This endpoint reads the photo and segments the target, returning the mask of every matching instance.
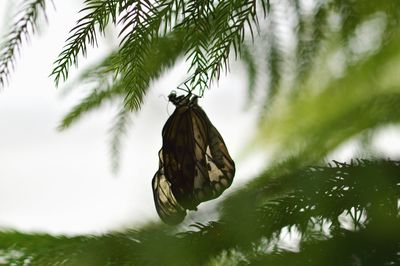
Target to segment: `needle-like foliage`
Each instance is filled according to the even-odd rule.
[[[219,221],[206,224],[194,224],[191,230],[179,233],[173,233],[163,225],[149,225],[138,230],[107,234],[100,236],[58,237],[47,235],[32,235],[13,232],[0,233],[0,247],[9,263],[20,263],[28,260],[28,265],[56,265],[60,263],[67,265],[176,265],[264,265],[268,263],[275,265],[351,265],[355,261],[359,261],[363,265],[395,265],[400,262],[398,251],[400,247],[399,208],[397,203],[400,196],[399,162],[389,161],[368,161],[364,160],[346,164],[336,162],[329,166],[321,166],[309,167],[279,176],[273,176],[269,171],[262,174],[246,187],[234,194],[225,201],[223,215]],[[302,237],[293,250],[288,249],[284,242],[287,235]]]
[[[0,232],[0,260],[21,265],[108,265],[400,265],[400,185],[400,164],[397,158],[389,159],[366,140],[357,152],[370,159],[356,159],[346,163],[327,160],[337,148],[351,140],[365,139],[366,134],[373,137],[377,129],[399,124],[400,96],[400,5],[397,0],[372,1],[368,0],[350,1],[336,0],[304,1],[223,0],[219,1],[197,0],[190,1],[176,0],[143,1],[135,0],[86,0],[82,9],[82,17],[72,30],[52,72],[56,84],[67,79],[70,71],[92,46],[100,45],[106,27],[112,26],[119,31],[120,45],[101,61],[82,71],[72,86],[87,85],[88,94],[65,115],[59,126],[62,130],[74,124],[85,114],[109,102],[117,105],[118,111],[111,129],[111,152],[114,156],[113,166],[117,165],[122,136],[126,133],[131,113],[139,111],[151,82],[182,58],[187,61],[187,88],[201,95],[225,72],[229,73],[229,65],[241,59],[247,68],[249,104],[259,104],[259,123],[251,147],[271,155],[262,173],[224,199],[219,208],[219,217],[213,221],[203,217],[207,222],[193,224],[189,229],[185,226],[170,228],[159,223],[151,224],[132,230],[96,236],[62,237],[12,232]],[[42,7],[41,1],[28,1],[35,9],[25,9],[26,18],[15,24],[5,43],[1,64],[0,81],[9,75],[9,68],[15,60],[14,52],[27,32],[22,25],[34,25],[38,7]],[[239,129],[242,122],[232,119]]]
[[[66,40],[66,44],[55,63],[55,67],[51,73],[54,77],[56,85],[62,80],[66,80],[68,77],[69,70],[72,65],[78,66],[78,58],[81,53],[85,57],[87,53],[87,45],[97,46],[98,42],[97,38],[98,30],[100,34],[104,34],[107,25],[109,24],[110,17],[115,24],[117,13],[117,7],[118,1],[85,0],[85,7],[80,12],[85,14],[77,21],[77,25],[71,29],[71,36]]]
[[[8,33],[3,39],[0,46],[0,88],[4,86],[15,64],[16,56],[18,53],[24,40],[28,40],[31,34],[36,31],[37,24],[37,20],[41,12],[45,11],[46,4],[46,0],[34,0],[32,1],[25,1],[19,12],[15,16],[17,19],[11,27],[11,29]]]

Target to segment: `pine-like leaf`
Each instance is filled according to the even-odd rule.
[[[191,62],[188,72],[193,71],[194,73],[189,81],[191,85],[187,86],[187,90],[198,90],[199,94],[202,95],[205,89],[208,88],[209,79],[208,72],[209,70],[207,66],[208,60],[207,52],[209,47],[211,28],[210,20],[211,22],[210,14],[213,9],[213,2],[208,0],[198,0],[194,1],[190,1],[187,6],[184,13],[184,19],[176,28],[187,33],[184,40],[186,48],[186,54],[187,60]]]
[[[247,87],[248,95],[248,101],[251,102],[253,101],[255,91],[256,87],[257,75],[258,77],[257,68],[257,62],[255,56],[252,52],[250,47],[246,45],[244,45],[242,51],[242,55],[241,60],[245,63],[247,70],[247,77],[248,83]]]
[[[210,45],[212,48],[209,52],[210,61],[207,67],[211,69],[211,73],[210,78],[219,78],[221,70],[228,70],[228,61],[230,52],[232,47],[236,58],[241,52],[241,47],[246,35],[246,30],[254,39],[253,27],[257,25],[258,21],[255,1],[251,0],[246,0],[242,1],[219,1],[214,13],[216,22],[215,32],[213,32],[213,38]]]
[[[130,116],[131,112],[123,104],[119,110],[114,120],[115,121],[110,129],[110,146],[111,162],[111,166],[114,173],[116,173],[119,169],[121,147],[122,145],[122,139],[127,132],[130,123]]]
[[[16,15],[17,19],[11,27],[11,29],[8,34],[4,38],[4,40],[0,47],[0,87],[3,87],[9,77],[10,73],[14,67],[17,53],[18,53],[24,40],[29,38],[30,34],[35,33],[37,26],[37,20],[39,16],[40,12],[44,12],[46,7],[45,0],[31,0],[29,1],[25,1],[20,10]]]
[[[85,13],[85,15],[78,20],[76,26],[70,30],[71,36],[65,41],[68,43],[64,46],[63,51],[59,54],[58,59],[54,62],[55,66],[51,74],[54,78],[56,85],[58,85],[60,81],[65,81],[68,77],[69,70],[72,65],[78,66],[78,58],[81,53],[85,57],[87,53],[87,45],[97,46],[97,28],[102,34],[111,19],[115,21],[117,14],[118,5],[119,1],[115,0],[85,0],[85,7],[80,12]]]
[[[68,128],[72,124],[76,122],[83,114],[98,108],[104,101],[108,100],[112,100],[121,96],[123,92],[122,88],[119,86],[115,86],[111,87],[107,87],[101,90],[94,90],[76,105],[72,109],[69,113],[65,115],[60,125],[59,124],[59,129],[62,130]]]
[[[279,265],[317,265],[326,264],[326,257],[333,257],[332,266],[338,261],[350,261],[355,257],[364,262],[374,261],[375,265],[395,264],[400,261],[398,255],[399,233],[398,200],[400,196],[399,175],[400,163],[392,161],[371,161],[361,160],[348,164],[335,162],[330,166],[317,166],[298,169],[279,176],[271,176],[267,171],[245,188],[233,194],[225,201],[223,215],[219,221],[205,224],[196,223],[189,229],[177,234],[159,224],[148,225],[138,230],[128,230],[122,233],[110,233],[99,236],[59,237],[42,234],[25,234],[13,232],[0,232],[0,246],[3,258],[9,263],[20,264],[25,261],[29,260],[30,265],[55,265],[63,263],[69,265],[159,265],[160,261],[165,265],[223,264],[224,254],[228,253],[234,258],[234,262],[241,261],[253,264],[271,261]],[[282,245],[278,241],[297,231],[301,240],[300,249],[295,252]],[[285,236],[280,234],[286,228],[288,232]],[[339,243],[347,245],[342,249],[338,247]],[[322,251],[325,257],[319,256]],[[341,263],[346,266],[352,263]]]

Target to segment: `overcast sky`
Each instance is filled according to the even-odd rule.
[[[85,233],[98,233],[125,227],[134,227],[146,221],[158,219],[155,211],[150,182],[158,166],[157,153],[161,146],[161,129],[174,107],[166,102],[166,97],[184,78],[185,69],[182,63],[164,75],[152,87],[139,114],[132,117],[133,125],[124,141],[120,171],[116,176],[111,173],[108,145],[109,136],[108,131],[116,111],[114,107],[107,106],[86,116],[76,125],[64,132],[58,132],[56,128],[63,114],[84,95],[86,91],[74,91],[66,97],[62,97],[62,89],[56,89],[49,75],[52,69],[52,64],[61,50],[71,28],[75,25],[82,1],[55,1],[56,9],[48,8],[49,25],[43,28],[39,36],[32,38],[29,44],[23,47],[9,86],[0,92],[0,227],[20,230],[70,234]],[[238,64],[233,64],[232,73],[221,79],[219,86],[207,91],[200,103],[224,138],[232,156],[236,161],[237,171],[232,191],[241,183],[258,172],[261,165],[256,155],[242,160],[241,153],[255,126],[255,109],[245,109],[245,89],[246,83],[243,70]],[[390,155],[396,155],[392,147],[394,142],[398,144],[398,128],[383,132],[386,137],[377,139],[376,145],[383,148]],[[81,60],[80,67],[99,58],[112,48],[114,41],[102,41],[99,49],[91,49],[88,60]],[[340,148],[335,154],[335,159],[349,159],[355,150],[347,145]],[[0,17],[5,18],[9,16],[5,0],[0,0]],[[207,204],[202,204],[199,210],[207,208]]]

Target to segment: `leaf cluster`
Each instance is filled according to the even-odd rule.
[[[15,16],[17,18],[10,30],[5,37],[0,46],[0,88],[4,86],[8,79],[10,75],[10,73],[13,69],[15,64],[16,56],[19,51],[24,40],[28,40],[30,32],[35,32],[37,27],[37,21],[39,14],[44,12],[46,7],[46,0],[32,0],[30,1],[25,1],[22,8]]]
[[[266,172],[240,191],[236,192],[223,203],[224,210],[220,220],[206,224],[195,223],[191,229],[176,233],[160,224],[148,225],[138,230],[119,233],[111,233],[99,236],[59,237],[47,235],[32,235],[13,232],[0,234],[0,247],[7,252],[18,251],[20,256],[13,261],[19,262],[29,259],[29,265],[55,265],[59,263],[70,265],[159,265],[161,261],[163,265],[227,265],[228,262],[243,265],[264,265],[269,262],[275,265],[315,265],[340,263],[342,265],[353,265],[353,261],[358,261],[363,265],[392,265],[400,262],[398,251],[400,247],[399,234],[399,215],[400,181],[399,177],[400,163],[395,161],[375,161],[359,160],[348,164],[335,162],[329,166],[319,166],[309,167],[279,176],[271,176],[271,172]],[[298,235],[300,240],[296,252],[284,246],[285,232],[290,235]],[[376,179],[378,173],[380,178]]]

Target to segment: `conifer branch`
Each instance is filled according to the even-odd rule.
[[[264,173],[246,187],[232,195],[224,201],[224,211],[219,221],[213,221],[205,224],[199,223],[192,224],[191,228],[176,235],[176,228],[168,229],[160,224],[151,224],[136,230],[127,230],[122,233],[113,232],[99,236],[59,237],[42,234],[25,234],[14,232],[0,232],[0,249],[5,252],[4,256],[19,265],[28,259],[32,265],[57,265],[63,263],[69,265],[159,265],[161,260],[163,265],[226,265],[221,255],[227,252],[236,252],[240,257],[233,256],[233,262],[243,261],[247,264],[256,264],[260,262],[277,261],[272,265],[321,265],[321,250],[333,257],[338,256],[338,243],[347,243],[340,255],[344,261],[349,261],[356,256],[362,261],[369,261],[372,253],[376,265],[396,265],[400,260],[398,253],[400,232],[398,200],[400,196],[399,175],[400,163],[395,161],[377,161],[357,160],[349,164],[334,162],[329,166],[311,166],[282,175],[272,180],[270,174]],[[278,245],[282,232],[286,227],[289,231],[296,229],[300,238],[299,250],[292,252]],[[352,213],[349,217],[353,222],[345,225],[352,228],[344,229],[339,220],[340,215],[347,212]],[[359,217],[361,210],[368,219],[361,221]],[[310,247],[314,244],[320,247],[310,253]],[[17,251],[18,256],[10,256],[11,251]],[[292,256],[298,256],[294,261]]]
[[[149,1],[139,1],[133,1],[133,5],[125,9],[125,14],[120,21],[124,26],[120,33],[120,36],[124,35],[121,42],[121,47],[118,53],[119,62],[115,73],[120,73],[122,79],[126,86],[126,90],[125,105],[131,109],[136,110],[140,107],[141,101],[137,98],[140,94],[143,96],[149,85],[150,80],[152,77],[152,73],[147,72],[148,58],[155,58],[149,54],[168,49],[168,47],[156,48],[159,50],[153,50],[159,42],[161,28],[164,22],[164,34],[169,25],[176,24],[172,20],[173,14],[178,13],[181,8],[184,8],[184,3],[180,1],[166,0],[157,2],[154,4]],[[167,33],[167,37],[175,34],[173,33]],[[173,51],[172,55],[176,55]],[[181,42],[175,38],[176,41]]]
[[[67,113],[64,117],[58,128],[61,130],[68,128],[72,124],[76,122],[81,116],[83,114],[93,110],[94,109],[99,107],[104,101],[108,100],[112,100],[122,95],[123,91],[120,86],[114,86],[112,87],[108,87],[102,90],[94,90],[82,100]]]
[[[144,1],[136,0],[129,6],[123,6],[122,8],[125,13],[120,20],[120,23],[124,25],[124,26],[119,35],[124,35],[121,42],[121,48],[119,54],[119,67],[117,71],[122,74],[122,78],[127,86],[126,91],[125,103],[128,108],[137,110],[142,102],[144,92],[148,87],[149,83],[148,74],[144,69],[145,59],[149,52],[150,46],[151,46],[154,32],[157,32],[159,24],[155,25],[152,22],[152,18],[155,8],[151,2],[146,0]]]
[[[211,28],[211,19],[209,15],[211,14],[214,8],[212,1],[206,0],[195,0],[197,1],[192,1],[188,4],[184,14],[184,18],[181,24],[177,25],[177,28],[186,31],[185,40],[185,45],[187,49],[185,53],[187,60],[191,61],[188,72],[193,71],[194,73],[190,82],[191,90],[196,90],[197,88],[201,96],[206,88],[208,88],[209,82],[208,68],[207,65],[209,60],[207,54],[209,47]]]
[[[80,12],[88,13],[77,21],[77,25],[70,31],[72,35],[66,40],[67,44],[64,46],[63,51],[59,54],[58,59],[54,62],[55,66],[51,74],[53,77],[57,86],[61,80],[65,81],[68,77],[69,70],[72,65],[78,66],[78,57],[81,53],[85,57],[87,53],[87,45],[96,46],[97,44],[97,34],[96,29],[98,28],[100,32],[104,34],[104,31],[109,22],[110,18],[114,21],[116,20],[119,0],[85,0],[85,7]]]
[[[5,40],[0,47],[0,88],[4,86],[8,79],[10,74],[14,67],[17,53],[18,53],[24,39],[28,39],[30,34],[35,33],[37,26],[37,20],[41,10],[44,13],[46,7],[45,0],[31,0],[24,3],[21,9],[16,16],[18,18],[16,22],[12,25],[11,29],[7,35],[5,36]]]
[[[257,76],[258,75],[257,70],[257,64],[256,59],[249,46],[248,45],[244,45],[242,51],[242,56],[241,58],[246,66],[247,70],[247,74],[248,86],[247,84],[248,90],[247,88],[248,94],[248,99],[250,103],[253,99],[255,91]]]
[[[256,8],[254,0],[234,1],[227,1],[220,1],[215,11],[216,15],[216,29],[213,35],[212,44],[209,53],[210,61],[207,67],[211,69],[210,79],[219,78],[221,70],[227,70],[228,66],[229,55],[232,47],[236,57],[241,54],[241,47],[246,35],[245,26],[247,26],[253,40],[254,38],[253,25],[257,25],[258,21]]]
[[[114,120],[115,121],[109,131],[111,135],[110,144],[111,166],[114,173],[118,172],[120,160],[120,151],[122,143],[121,138],[127,133],[129,125],[131,112],[130,110],[126,108],[123,103]]]

